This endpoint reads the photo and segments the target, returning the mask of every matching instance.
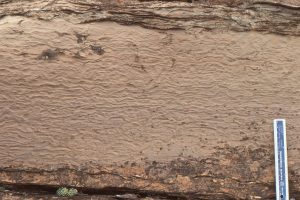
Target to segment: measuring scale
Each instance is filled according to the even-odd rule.
[[[287,156],[286,132],[286,124],[284,119],[275,119],[273,124],[274,126],[274,141],[275,161],[275,165],[276,187],[276,200],[289,200],[289,194],[288,177]]]

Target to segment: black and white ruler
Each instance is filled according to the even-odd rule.
[[[275,162],[275,166],[276,188],[276,200],[289,200],[289,193],[288,178],[288,174],[287,153],[286,132],[286,124],[284,119],[275,119],[274,122],[274,140]]]

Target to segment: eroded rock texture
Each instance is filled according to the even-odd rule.
[[[276,2],[238,1],[230,4],[221,1],[193,2],[84,1],[59,0],[55,1],[8,1],[0,1],[0,128],[0,179],[1,183],[49,185],[69,185],[81,188],[101,188],[112,187],[179,195],[183,198],[222,199],[273,199],[274,195],[272,120],[279,117],[288,119],[288,132],[289,164],[292,198],[300,191],[299,145],[300,77],[300,18],[299,3],[295,1]]]

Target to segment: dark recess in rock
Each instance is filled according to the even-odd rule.
[[[44,50],[40,55],[38,58],[38,59],[47,60],[53,60],[58,56],[59,52],[60,51],[56,50],[46,49],[48,50]]]

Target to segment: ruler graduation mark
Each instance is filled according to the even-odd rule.
[[[288,176],[287,159],[287,155],[286,134],[286,124],[284,119],[275,119],[274,122],[274,139],[275,161],[275,166],[276,188],[276,200],[289,200]]]

